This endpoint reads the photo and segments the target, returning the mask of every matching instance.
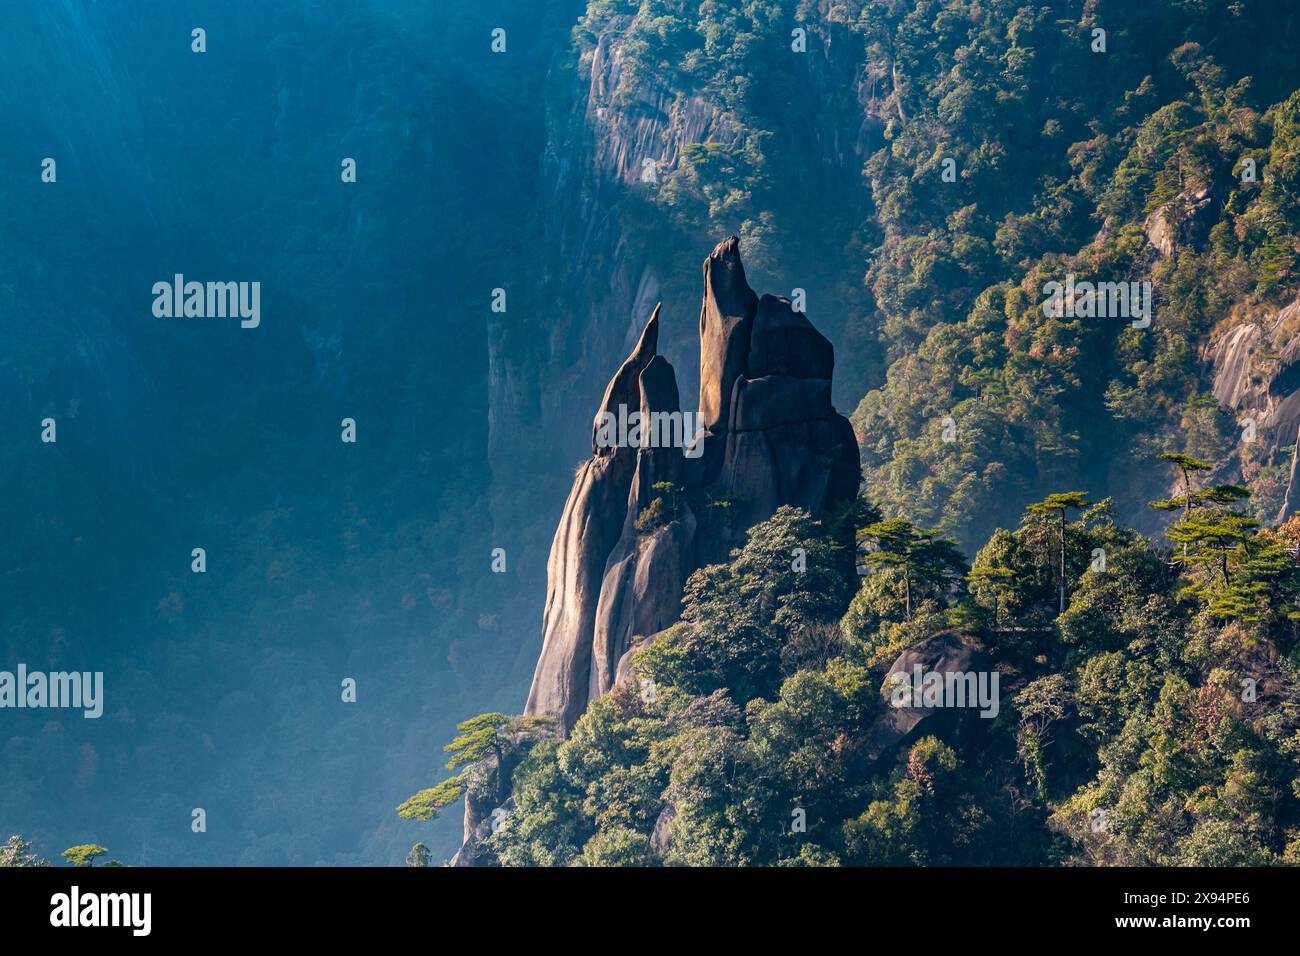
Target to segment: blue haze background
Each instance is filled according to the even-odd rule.
[[[543,77],[581,4],[493,0],[277,0],[267,3],[172,0],[43,0],[5,3],[0,23],[0,669],[105,671],[106,709],[99,721],[68,711],[0,711],[0,832],[22,832],[45,858],[90,840],[131,864],[399,864],[417,839],[444,859],[459,841],[459,811],[426,826],[397,819],[395,804],[435,779],[455,721],[486,709],[519,710],[538,649],[546,541],[514,541],[489,523],[487,320],[491,288],[508,286],[512,311],[530,308],[544,132]],[[243,331],[235,320],[153,318],[151,285],[180,271],[189,279],[262,282],[262,327]],[[510,57],[491,56],[488,32],[508,25]],[[489,574],[490,548],[511,548],[510,573]],[[358,420],[358,444],[339,442],[341,418]],[[340,183],[340,160],[356,157],[359,183]],[[340,703],[342,678],[357,678],[359,703]],[[58,420],[58,444],[40,443],[40,420]],[[207,548],[207,574],[190,573],[191,548]],[[58,160],[58,184],[40,183],[40,161]],[[192,54],[190,30],[205,27],[209,52]],[[190,832],[193,807],[207,810],[207,833]]]

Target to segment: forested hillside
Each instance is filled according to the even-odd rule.
[[[553,249],[564,255],[617,246],[619,266],[668,300],[665,322],[692,297],[672,277],[689,276],[699,249],[732,232],[740,236],[747,267],[772,288],[801,288],[839,349],[838,402],[854,404],[869,497],[881,507],[943,527],[971,550],[1030,500],[1061,484],[1107,487],[1124,517],[1153,532],[1143,504],[1165,490],[1142,462],[1164,447],[1180,447],[1220,465],[1222,476],[1251,485],[1256,513],[1274,519],[1283,505],[1300,413],[1275,408],[1295,387],[1288,380],[1254,404],[1220,400],[1235,382],[1215,380],[1214,346],[1248,324],[1266,341],[1246,358],[1247,378],[1267,391],[1292,359],[1282,355],[1296,320],[1278,315],[1295,294],[1295,143],[1300,71],[1288,51],[1297,15],[1285,2],[975,4],[902,0],[593,1],[575,30],[571,70],[580,107],[552,122],[551,150],[567,157],[553,180],[562,188],[588,163],[589,186],[617,208],[617,242],[553,218]],[[1142,330],[1112,318],[1045,318],[1042,287],[1069,274],[1085,281],[1151,281],[1154,321]],[[576,286],[606,309],[604,323],[621,332],[609,311],[632,306],[637,328],[653,302],[641,297],[610,298],[600,282]]]
[[[851,509],[819,517],[787,507],[750,530],[747,544],[689,577],[678,624],[641,639],[633,668],[568,731],[545,715],[480,714],[448,745],[453,775],[402,804],[401,815],[424,820],[465,797],[467,843],[456,863],[519,865],[1271,864],[1300,862],[1300,688],[1296,685],[1300,534],[1292,469],[1297,429],[1297,135],[1300,130],[1300,71],[1289,52],[1297,17],[1286,3],[726,2],[594,0],[578,25],[553,87],[549,181],[616,212],[586,230],[558,212],[548,224],[552,251],[578,253],[622,278],[591,283],[586,307],[640,316],[661,295],[666,318],[688,296],[695,249],[735,232],[750,271],[775,288],[801,291],[837,346],[837,401],[849,403],[863,459],[862,496]],[[983,712],[894,697],[899,674],[955,666],[1000,682]],[[1104,299],[1103,282],[1132,288],[1134,314]]]
[[[1037,503],[1013,529],[996,531],[968,568],[951,542],[906,521],[880,521],[863,502],[854,519],[868,574],[856,588],[838,558],[854,538],[789,507],[755,528],[727,563],[698,571],[687,584],[682,619],[638,654],[634,676],[591,705],[565,740],[551,720],[482,714],[448,748],[455,775],[403,804],[402,815],[425,820],[463,795],[491,826],[476,849],[478,865],[1258,865],[1300,862],[1300,688],[1295,679],[1296,620],[1300,618],[1300,523],[1267,532],[1216,501],[1237,496],[1221,489],[1196,499],[1173,528],[1178,547],[1158,546],[1114,522],[1111,501],[1061,494]],[[955,660],[998,679],[994,706],[962,711],[894,698],[885,676]]]

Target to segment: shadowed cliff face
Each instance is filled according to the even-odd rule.
[[[830,403],[834,348],[786,298],[756,295],[747,283],[735,236],[722,241],[704,262],[700,334],[699,434],[678,433],[672,442],[650,441],[646,424],[651,414],[679,412],[678,386],[672,366],[656,352],[660,313],[656,308],[638,344],[607,386],[593,430],[597,432],[604,413],[617,416],[620,405],[642,414],[642,438],[632,434],[627,444],[605,447],[593,437],[593,456],[579,467],[551,546],[541,651],[525,713],[557,717],[567,732],[592,700],[607,692],[618,678],[620,663],[639,639],[652,636],[678,620],[683,585],[692,571],[723,558],[743,540],[746,530],[788,503],[817,515],[857,494],[860,479],[858,449],[850,424]]]

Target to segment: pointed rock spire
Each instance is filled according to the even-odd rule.
[[[640,408],[643,418],[653,412],[666,412],[671,413],[680,411],[680,397],[673,367],[662,355],[656,355],[639,375],[640,397]]]
[[[690,456],[682,446],[688,418],[683,412],[679,431],[671,415],[681,407],[673,366],[656,353],[659,311],[657,306],[638,343],[606,387],[596,424],[606,412],[618,415],[620,405],[641,413],[643,442],[647,413],[667,413],[668,436],[638,447],[600,447],[578,470],[551,546],[541,652],[524,713],[554,715],[567,733],[590,703],[609,691],[621,673],[630,673],[633,650],[679,619],[683,585],[695,569],[724,559],[752,527],[788,503],[818,516],[856,494],[860,477],[858,449],[850,422],[835,411],[830,397],[834,355],[830,343],[783,299],[767,295],[761,302],[746,282],[736,237],[722,241],[704,263],[704,291],[700,323],[700,413],[706,432],[701,457]],[[730,504],[724,516],[712,505],[724,499]]]
[[[611,455],[615,449],[598,445],[597,438],[602,418],[607,411],[617,417],[620,404],[625,406],[629,412],[637,410],[640,405],[640,375],[656,354],[660,310],[661,304],[656,305],[635,347],[607,385],[600,407],[593,421],[592,444],[594,455]]]
[[[732,236],[719,243],[703,264],[704,293],[700,321],[700,377],[699,410],[704,428],[716,433],[725,430],[734,380],[746,373],[751,331],[758,304],[757,296],[747,284],[739,253],[739,238]]]

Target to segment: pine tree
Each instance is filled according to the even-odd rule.
[[[967,577],[973,590],[986,592],[991,596],[993,603],[993,626],[995,630],[1000,626],[1000,605],[1002,596],[1010,592],[1014,583],[1015,573],[1009,568],[990,565],[985,565],[972,568]]]
[[[63,851],[62,855],[70,864],[80,867],[93,867],[95,858],[108,852],[106,848],[95,844],[83,844],[71,847]]]
[[[899,568],[903,573],[906,620],[911,620],[913,586],[934,588],[943,586],[948,580],[961,577],[966,571],[965,560],[954,541],[939,536],[937,532],[920,528],[905,519],[887,519],[869,525],[858,532],[858,540],[874,546],[865,559],[871,566]]]
[[[1042,501],[1029,505],[1026,510],[1030,514],[1048,518],[1056,515],[1059,519],[1059,612],[1064,614],[1067,604],[1066,552],[1065,533],[1067,510],[1072,509],[1083,509],[1089,505],[1086,492],[1053,493]]]
[[[1178,498],[1160,500],[1149,502],[1152,507],[1162,510],[1175,510],[1182,507],[1186,516],[1194,506],[1194,498],[1191,486],[1191,473],[1211,470],[1210,464],[1187,455],[1179,453],[1166,452],[1160,454],[1158,458],[1172,463],[1179,468],[1183,481],[1183,494],[1181,502]]]
[[[406,819],[429,820],[436,818],[440,810],[459,800],[470,782],[470,774],[482,764],[495,775],[507,750],[521,739],[532,738],[548,732],[553,722],[549,717],[511,717],[502,713],[492,712],[479,715],[457,724],[459,734],[442,749],[452,755],[446,764],[447,769],[461,771],[432,787],[423,789],[410,797],[397,808],[398,815]]]

